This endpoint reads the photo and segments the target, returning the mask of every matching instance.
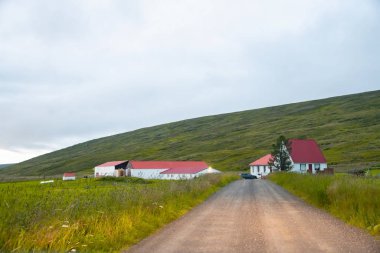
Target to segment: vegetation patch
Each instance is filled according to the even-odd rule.
[[[64,181],[58,180],[53,183],[41,184],[37,181],[10,183],[0,183],[0,193],[2,197],[0,203],[0,252],[32,252],[36,251],[61,252],[67,252],[73,250],[83,252],[114,252],[134,244],[165,224],[176,219],[201,202],[221,187],[238,178],[237,175],[224,173],[203,176],[193,180],[169,181],[134,179],[82,179],[75,181]]]
[[[380,179],[373,177],[360,177],[349,175],[330,176],[328,175],[308,175],[292,173],[275,173],[269,176],[270,180],[283,187],[311,204],[326,210],[335,216],[354,226],[366,229],[373,235],[380,235]]]
[[[374,235],[380,235],[380,180],[374,177],[360,177],[340,174],[335,176],[327,175],[315,175],[291,173],[274,173],[268,177],[272,181],[288,190],[290,192],[300,197],[310,204],[326,210],[335,216],[350,224],[367,230]]]

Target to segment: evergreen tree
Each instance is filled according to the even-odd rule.
[[[275,144],[272,145],[273,150],[271,154],[272,154],[272,157],[269,162],[269,165],[274,167],[281,171],[287,171],[291,169],[292,168],[292,164],[290,156],[291,150],[291,145],[290,141],[283,136],[280,136],[277,140]]]

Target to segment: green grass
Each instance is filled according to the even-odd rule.
[[[368,175],[371,176],[376,176],[380,177],[380,169],[371,169],[369,170],[368,171]]]
[[[308,202],[318,207],[326,210],[335,216],[354,226],[366,229],[372,234],[376,235],[380,235],[380,180],[373,177],[360,177],[349,175],[341,175],[336,176],[322,175],[306,175],[291,173],[274,173],[268,178],[272,181],[278,184]]]
[[[374,91],[365,93],[259,109],[192,119],[151,127],[86,142],[38,157],[0,171],[0,177],[11,176],[26,176],[59,175],[67,171],[84,171],[104,162],[114,160],[204,160],[215,168],[223,170],[242,170],[248,168],[249,163],[271,151],[271,146],[279,135],[284,135],[289,138],[301,138],[306,137],[316,139],[323,151],[330,165],[340,172],[354,168],[368,168],[379,163],[380,151],[380,91]]]
[[[41,184],[37,181],[12,183],[0,183],[0,252],[6,252],[14,251],[21,252],[43,251],[58,252],[66,252],[72,249],[82,252],[112,252],[121,250],[137,242],[165,224],[179,217],[201,202],[221,187],[238,178],[235,174],[223,174],[209,175],[192,180],[184,181],[174,181],[146,180],[133,178],[111,179],[83,179],[75,181],[56,181],[51,184]]]

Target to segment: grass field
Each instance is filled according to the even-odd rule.
[[[275,173],[270,176],[269,179],[283,187],[292,193],[299,196],[307,202],[326,210],[335,216],[345,221],[350,224],[367,230],[374,235],[380,235],[380,179],[371,176],[367,177],[360,177],[340,174],[336,176],[322,175],[306,175],[291,173]]]
[[[28,252],[37,251],[66,252],[74,249],[81,252],[109,252],[118,251],[135,243],[165,224],[177,218],[205,199],[221,187],[238,178],[235,174],[223,174],[209,175],[192,180],[184,181],[150,181],[134,178],[110,179],[82,179],[75,181],[56,181],[50,184],[41,184],[37,181],[12,183],[0,183],[0,252]]]
[[[380,149],[380,90],[364,93],[259,109],[192,119],[156,126],[89,141],[23,162],[0,171],[0,177],[58,175],[68,171],[88,171],[95,166],[107,161],[118,160],[203,160],[209,163],[214,168],[227,171],[248,169],[248,164],[271,151],[271,146],[279,135],[284,135],[289,138],[312,138],[316,140],[322,149],[327,159],[329,165],[340,171],[356,168],[368,168],[379,165]]]

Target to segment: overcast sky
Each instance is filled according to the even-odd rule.
[[[233,0],[135,0],[131,1],[69,0],[62,1],[44,0],[0,0],[0,163],[18,162],[51,151],[91,139],[154,125],[196,117],[263,107],[380,89],[380,2],[376,0],[312,0]]]

